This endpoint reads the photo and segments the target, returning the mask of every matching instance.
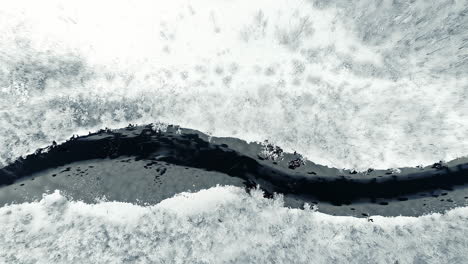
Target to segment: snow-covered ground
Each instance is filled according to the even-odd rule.
[[[113,202],[101,202],[93,205],[68,200],[58,192],[47,195],[39,202],[7,206],[0,209],[0,263],[7,263],[466,263],[468,259],[468,225],[468,208],[457,208],[442,215],[436,214],[419,217],[372,217],[373,223],[364,218],[336,217],[309,210],[290,209],[283,207],[281,198],[265,199],[260,191],[255,191],[250,195],[245,193],[243,189],[235,187],[215,187],[195,193],[184,193],[152,206],[144,207],[130,204]]]
[[[180,0],[170,1],[79,1],[72,3],[55,1],[11,1],[0,8],[0,164],[50,144],[54,140],[60,143],[74,134],[82,134],[105,127],[119,127],[134,123],[165,122],[199,130],[217,136],[231,136],[250,141],[270,141],[289,151],[296,151],[314,162],[338,168],[363,169],[426,165],[463,156],[468,153],[468,79],[468,1],[372,1],[290,1],[246,0],[224,1],[205,0],[193,2]]]

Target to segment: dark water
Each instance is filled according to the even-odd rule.
[[[164,132],[153,130],[150,126],[130,127],[117,130],[105,130],[85,136],[71,139],[64,144],[51,146],[5,167],[0,170],[0,180],[3,185],[0,196],[2,204],[40,198],[46,190],[60,189],[75,199],[91,202],[102,197],[112,200],[136,203],[157,203],[178,193],[186,191],[196,191],[219,185],[233,185],[243,187],[248,191],[259,186],[265,193],[265,197],[273,197],[274,193],[283,194],[287,206],[301,208],[305,202],[318,205],[319,210],[330,214],[364,216],[376,214],[389,216],[396,215],[420,215],[432,212],[441,212],[466,203],[468,194],[468,163],[462,159],[421,168],[402,168],[398,170],[370,170],[359,172],[325,167],[302,159],[298,153],[284,153],[280,147],[264,144],[247,143],[236,138],[214,138],[193,130],[170,127]]]

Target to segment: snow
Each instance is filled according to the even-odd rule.
[[[0,208],[0,263],[249,263],[464,263],[468,261],[468,226],[468,208],[464,207],[451,210],[444,214],[434,214],[417,217],[391,217],[371,216],[373,222],[360,218],[330,216],[310,209],[302,210],[283,207],[281,196],[271,199],[263,198],[262,193],[256,189],[249,195],[241,188],[229,186],[220,186],[194,193],[183,193],[154,205],[144,206],[115,202],[100,202],[96,204],[87,204],[68,200],[57,191],[44,196],[42,200],[36,202],[10,205]]]
[[[448,161],[468,154],[468,114],[466,45],[468,19],[466,1],[371,1],[255,1],[140,1],[136,4],[130,1],[81,1],[72,3],[51,0],[47,1],[17,1],[3,5],[0,15],[0,164],[6,164],[54,141],[62,142],[74,134],[85,134],[105,127],[118,128],[129,124],[166,123],[199,130],[214,136],[232,136],[248,141],[262,142],[266,140],[290,152],[296,151],[309,160],[332,167],[364,170],[370,167],[383,169],[431,164],[440,160]]]

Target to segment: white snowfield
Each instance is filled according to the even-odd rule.
[[[267,199],[257,190],[250,195],[236,187],[216,187],[196,193],[183,193],[153,206],[139,206],[125,203],[109,202],[90,204],[68,200],[57,191],[43,197],[42,201],[6,206],[0,209],[0,263],[210,263],[468,263],[468,208],[458,208],[443,214],[435,214],[418,217],[387,217],[371,216],[372,221],[350,217],[336,217],[309,210],[290,209],[283,207],[281,198]]]
[[[85,134],[105,127],[116,128],[128,125],[161,122],[199,130],[217,136],[231,136],[250,141],[269,141],[290,152],[296,151],[309,160],[333,167],[365,170],[370,167],[383,169],[408,166],[426,165],[467,155],[468,113],[468,2],[464,0],[446,1],[433,0],[403,1],[305,1],[301,0],[165,1],[78,1],[71,4],[56,0],[42,1],[20,1],[2,4],[0,15],[0,165],[55,142],[60,143],[75,134]]]

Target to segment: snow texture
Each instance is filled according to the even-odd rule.
[[[172,1],[99,1],[79,1],[73,3],[52,0],[8,2],[0,12],[0,165],[55,142],[62,142],[74,134],[83,134],[103,128],[155,122],[175,124],[218,136],[228,136],[259,142],[266,140],[290,152],[296,151],[314,162],[339,168],[360,169],[425,165],[464,156],[468,153],[468,76],[468,2],[464,0],[436,1],[304,1],[298,0]]]
[[[282,198],[267,199],[256,189],[249,196],[242,188],[217,186],[197,193],[183,193],[155,205],[146,207],[116,202],[102,202],[90,204],[68,200],[57,191],[44,196],[41,201],[8,206],[0,208],[0,263],[7,263],[308,263],[468,263],[468,238],[468,208],[458,208],[443,214],[435,214],[418,217],[387,217],[373,216],[369,218],[337,217],[320,213],[311,209],[301,210],[282,207]]]

